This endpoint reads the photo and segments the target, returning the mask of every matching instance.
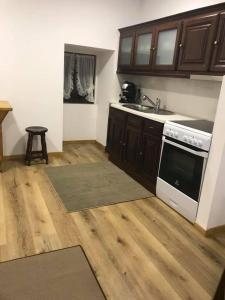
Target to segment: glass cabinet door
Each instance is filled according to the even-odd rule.
[[[151,50],[152,42],[152,33],[146,33],[138,35],[137,34],[136,41],[136,46],[135,61],[135,65],[140,65],[144,66],[145,65],[149,65],[150,61]]]
[[[174,53],[175,49],[177,32],[177,29],[170,29],[172,30],[168,30],[159,32],[158,39],[158,44],[156,54],[156,64],[159,65],[169,65],[173,64]]]
[[[122,65],[131,65],[132,52],[133,48],[133,36],[128,36],[126,37],[121,37],[120,44],[119,64]]]
[[[159,27],[156,34],[156,48],[155,50],[153,67],[155,69],[175,70],[176,59],[178,54],[178,45],[179,39],[178,41],[180,30],[180,23],[176,23],[174,24],[169,24]]]

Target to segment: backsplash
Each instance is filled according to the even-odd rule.
[[[175,78],[156,77],[152,77],[129,75],[119,75],[120,82],[127,80],[134,82],[141,90],[142,95],[145,94],[155,101],[157,97],[161,99],[161,107],[178,113],[209,120],[214,121],[217,107],[218,100],[221,88],[221,82],[213,81],[195,80]],[[150,104],[146,102],[147,105]]]

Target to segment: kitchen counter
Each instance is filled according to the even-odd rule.
[[[9,111],[12,111],[12,108],[10,104],[8,103],[10,102],[4,101],[0,101],[0,172],[2,169],[3,151],[2,133],[2,123]]]
[[[158,115],[160,114],[147,113],[138,111],[125,107],[121,104],[119,103],[111,103],[111,107],[113,107],[130,113],[136,115],[149,119],[163,123],[167,122],[165,121],[185,120],[193,120],[196,118],[192,118],[192,117],[174,113],[175,114],[169,115]]]

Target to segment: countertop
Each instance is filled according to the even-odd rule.
[[[161,115],[149,113],[141,112],[128,108],[124,107],[122,104],[118,103],[111,103],[110,106],[130,113],[131,113],[145,118],[154,120],[159,122],[164,123],[167,121],[184,120],[194,120],[195,118],[188,116],[175,113],[171,115]]]
[[[12,108],[8,101],[0,101],[0,111],[12,111]]]

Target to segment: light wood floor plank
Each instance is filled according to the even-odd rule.
[[[97,208],[71,214],[67,212],[44,171],[47,166],[43,164],[35,164],[30,167],[25,166],[22,160],[14,160],[4,162],[4,173],[0,174],[0,261],[3,261],[81,244],[85,251],[100,283],[106,295],[109,300],[183,299],[204,300],[211,299],[216,289],[218,281],[225,263],[225,236],[221,235],[215,238],[204,237],[188,222],[173,210],[156,198],[144,199]],[[93,143],[87,144],[78,143],[64,145],[64,152],[60,155],[50,156],[50,166],[58,166],[82,163],[93,163],[107,160],[107,155]]]

